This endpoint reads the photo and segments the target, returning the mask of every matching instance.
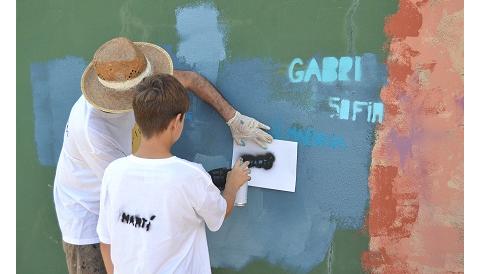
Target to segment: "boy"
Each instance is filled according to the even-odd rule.
[[[205,223],[211,231],[217,231],[232,211],[237,190],[249,179],[248,162],[237,161],[227,179],[225,189],[222,196],[202,166],[173,156],[169,150],[181,135],[189,102],[186,90],[173,76],[161,74],[145,78],[139,85],[133,103],[135,120],[142,132],[142,139],[138,150],[135,154],[114,161],[105,169],[100,199],[100,211],[97,229],[104,262],[108,273],[203,273],[211,273],[205,229]]]

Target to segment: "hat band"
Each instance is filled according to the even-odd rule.
[[[145,70],[139,75],[137,77],[124,81],[119,82],[115,81],[110,81],[104,80],[98,77],[99,82],[105,87],[119,91],[123,91],[128,90],[134,87],[140,83],[144,78],[150,76],[152,71],[151,66],[147,58],[146,60],[147,62]]]

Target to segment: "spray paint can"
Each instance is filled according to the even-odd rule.
[[[248,182],[247,182],[241,186],[237,192],[235,200],[234,205],[240,207],[246,206],[247,200]]]
[[[234,206],[236,206],[241,207],[246,206],[247,200],[248,182],[244,183],[239,189],[236,194],[236,197],[234,202]],[[244,159],[240,158],[240,163],[243,164],[243,160]]]

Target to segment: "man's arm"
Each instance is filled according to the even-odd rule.
[[[174,70],[174,76],[184,87],[193,92],[201,99],[209,104],[222,116],[225,121],[227,121],[233,118],[235,114],[235,109],[229,104],[212,84],[206,79],[197,73],[190,71],[182,71]]]
[[[237,111],[227,102],[216,88],[206,79],[198,73],[190,71],[182,71],[174,70],[173,75],[184,87],[193,92],[201,99],[209,104],[220,114],[230,127],[235,142],[240,145],[245,145],[245,141],[249,140],[256,143],[260,146],[266,148],[267,144],[273,142],[273,137],[264,131],[271,129],[267,125],[263,124],[252,118],[241,114]]]
[[[113,270],[114,270],[112,260],[111,262],[110,248],[110,244],[107,244],[100,242],[100,248],[103,260],[106,270],[108,274],[112,274],[114,273]]]

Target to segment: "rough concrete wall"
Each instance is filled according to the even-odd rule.
[[[463,272],[463,148],[464,140],[463,47],[463,1],[440,0],[434,1],[400,0],[398,12],[386,19],[385,30],[390,37],[388,67],[388,84],[382,89],[381,98],[385,106],[385,120],[377,129],[377,138],[372,154],[372,162],[369,183],[371,199],[367,226],[371,237],[369,249],[363,256],[364,267],[374,273],[452,273]]]

